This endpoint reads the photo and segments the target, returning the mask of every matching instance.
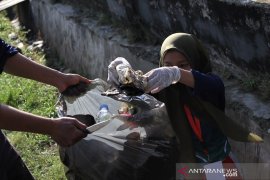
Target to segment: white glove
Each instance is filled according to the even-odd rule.
[[[108,67],[108,77],[107,81],[112,85],[116,86],[120,84],[119,82],[119,78],[116,68],[118,65],[122,65],[127,67],[131,67],[131,66],[127,60],[125,58],[121,57],[118,57],[110,63]]]
[[[147,92],[156,93],[169,86],[172,84],[176,83],[180,80],[181,76],[181,72],[179,68],[176,66],[172,66],[174,67],[162,67],[154,69],[145,74],[148,80],[147,85],[145,92]]]

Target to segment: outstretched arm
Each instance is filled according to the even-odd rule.
[[[4,129],[30,132],[50,135],[59,145],[64,146],[69,146],[80,140],[82,138],[86,136],[85,130],[86,126],[77,120],[73,118],[65,117],[61,118],[51,119],[35,115],[18,110],[9,106],[3,105],[0,104],[0,129]],[[2,40],[0,38],[0,73],[3,69],[8,73],[42,82],[57,87],[60,92],[62,92],[70,86],[75,85],[81,82],[88,83],[91,81],[77,74],[65,74],[37,63],[29,59],[21,54],[13,47],[7,44]]]
[[[4,71],[11,74],[22,77],[35,80],[41,82],[54,86],[61,92],[62,92],[68,87],[72,85],[78,84],[79,82],[90,83],[91,81],[77,74],[66,74],[45,66],[37,63],[29,59],[23,55],[19,53],[15,55],[10,57],[7,61],[4,67]]]
[[[86,129],[86,126],[75,119],[74,118],[66,117],[54,119],[47,118],[35,115],[18,110],[9,106],[4,105],[0,105],[0,129],[5,129],[10,130],[30,132],[43,134],[50,135],[59,145],[64,146],[70,146],[78,141],[82,138],[86,136],[85,132],[82,131]]]
[[[153,69],[144,75],[147,77],[148,81],[146,89],[146,92],[156,93],[169,86],[172,84],[179,82],[186,85],[187,86],[193,88],[194,86],[194,78],[192,73],[191,70],[188,70],[182,69],[176,66],[171,66],[173,67],[161,67]]]

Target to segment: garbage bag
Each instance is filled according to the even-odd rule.
[[[100,104],[107,104],[112,114],[114,114],[107,125],[90,134],[85,138],[71,147],[65,148],[60,147],[60,154],[61,160],[66,167],[66,175],[68,179],[119,180],[133,180],[165,179],[163,180],[175,179],[175,167],[177,156],[177,142],[168,117],[164,103],[147,94],[143,94],[139,96],[129,96],[125,94],[118,94],[107,96],[101,94],[109,89],[108,83],[100,79],[96,79],[90,85],[88,90],[85,94],[78,97],[70,97],[64,96],[61,107],[57,110],[65,115],[76,117],[83,122],[91,126],[94,122]],[[134,111],[131,116],[123,116],[119,115],[119,110],[124,103],[132,107]]]

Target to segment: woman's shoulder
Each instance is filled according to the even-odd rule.
[[[211,86],[219,86],[223,88],[224,88],[224,84],[222,78],[216,74],[212,72],[204,73],[194,70],[192,70],[192,74],[193,74],[195,80],[195,84],[197,83],[204,86],[206,85]]]
[[[225,89],[224,84],[221,78],[217,75],[211,72],[207,73],[202,73],[198,71],[193,70],[192,72],[195,80],[195,85],[193,91],[193,93],[194,95],[199,97],[206,101],[207,101],[213,104],[221,109],[223,109],[225,102]]]

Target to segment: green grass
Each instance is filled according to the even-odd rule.
[[[263,100],[269,100],[270,96],[270,74],[268,73],[250,73],[249,76],[243,79],[242,79],[240,84],[243,90],[257,94]]]
[[[57,146],[48,136],[36,134],[19,132],[4,131],[8,138],[15,148],[18,151],[33,175],[38,180],[57,180],[66,179],[64,173],[64,169],[60,161]],[[12,76],[4,73],[0,77],[0,102],[3,104],[7,104],[16,108],[35,114],[48,117],[56,117],[55,107],[54,107],[57,97],[57,92],[56,88],[40,83],[34,81]],[[12,32],[16,33],[19,37],[20,41],[24,43],[25,47],[27,47],[25,35],[25,32],[15,29],[7,18],[5,18],[5,14],[1,12],[0,15],[0,37],[9,43],[15,46],[19,42],[8,39],[8,35]],[[30,51],[25,48],[22,48],[23,54],[42,64],[46,63],[45,55],[41,52]]]

